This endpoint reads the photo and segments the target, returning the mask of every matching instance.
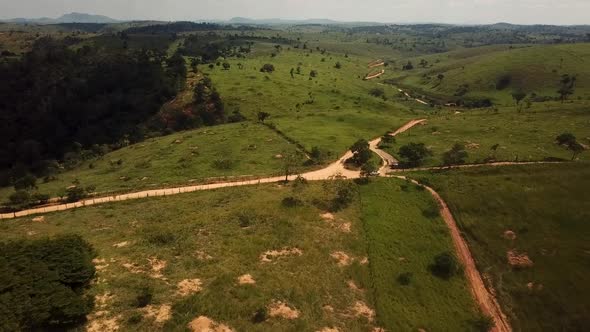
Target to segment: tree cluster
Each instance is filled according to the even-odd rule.
[[[0,326],[7,331],[42,330],[61,330],[83,322],[91,311],[93,306],[92,299],[85,296],[84,291],[89,285],[95,274],[95,268],[91,260],[96,256],[93,247],[80,237],[75,235],[63,235],[53,239],[44,239],[32,241],[14,241],[0,244]]]

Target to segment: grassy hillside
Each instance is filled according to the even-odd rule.
[[[443,252],[453,252],[453,246],[444,222],[437,214],[428,214],[432,209],[436,211],[436,206],[429,194],[415,185],[392,179],[381,179],[361,188],[362,217],[367,236],[368,251],[371,262],[372,289],[374,296],[377,319],[382,326],[391,331],[414,331],[421,329],[428,331],[471,331],[477,316],[477,309],[470,294],[465,280],[461,274],[446,280],[433,276],[428,269],[435,256]],[[399,278],[405,274],[410,276],[409,284],[405,285]]]
[[[87,161],[72,170],[58,174],[56,180],[45,183],[40,179],[38,186],[40,192],[55,196],[78,180],[82,186],[95,186],[98,193],[128,191],[149,188],[156,188],[191,182],[197,183],[211,177],[264,175],[281,174],[284,161],[278,156],[294,152],[297,148],[271,130],[259,124],[249,123],[237,123],[176,133],[171,135],[147,140],[107,154],[99,159]],[[0,201],[4,202],[14,190],[10,188],[1,188],[0,193]],[[304,162],[303,156],[299,164]]]
[[[234,188],[97,206],[47,215],[42,222],[32,222],[28,217],[0,224],[1,239],[36,238],[66,233],[80,234],[96,248],[98,276],[89,292],[96,297],[96,307],[88,324],[98,330],[109,322],[127,331],[163,330],[183,332],[190,321],[202,315],[238,330],[257,331],[316,331],[326,327],[335,327],[343,331],[371,330],[375,326],[439,327],[443,330],[463,329],[475,309],[460,275],[446,282],[433,277],[426,269],[434,253],[452,248],[441,219],[424,217],[420,212],[432,204],[427,193],[411,188],[406,193],[400,190],[401,181],[383,180],[362,187],[359,197],[353,184],[353,199],[348,207],[332,215],[324,215],[325,207],[344,183],[336,182]],[[271,311],[264,312],[276,299],[299,311],[299,318],[291,319],[271,316]],[[411,284],[403,287],[395,281],[399,272],[412,272]],[[187,280],[198,279],[200,289],[183,288]],[[240,284],[238,278],[249,273],[255,284]],[[290,207],[282,201],[290,196],[300,203]],[[285,250],[282,256],[265,255],[268,250]],[[253,322],[253,316],[262,308],[262,322]],[[388,200],[392,193],[401,199]]]
[[[555,143],[555,138],[565,132],[573,133],[579,142],[586,145],[590,145],[590,112],[583,106],[569,104],[563,105],[556,103],[533,104],[531,108],[519,114],[514,108],[502,108],[498,113],[483,111],[471,111],[455,114],[451,111],[446,111],[429,117],[426,125],[418,126],[396,137],[397,143],[390,146],[387,150],[396,156],[400,147],[411,142],[418,143],[424,143],[433,152],[433,156],[425,161],[425,165],[434,166],[442,165],[442,155],[456,143],[465,144],[469,156],[465,162],[482,162],[487,158],[495,156],[496,160],[509,161],[538,161],[550,157],[561,158],[569,160],[572,156],[571,152]],[[580,160],[590,160],[590,153],[587,151],[579,155]],[[491,149],[496,143],[500,145],[495,152]]]
[[[266,121],[273,124],[287,135],[308,148],[318,146],[325,151],[337,155],[343,152],[359,138],[372,138],[397,127],[412,116],[404,106],[369,95],[369,90],[380,86],[374,81],[363,81],[362,78],[372,70],[367,68],[367,64],[374,59],[362,57],[346,57],[342,54],[322,54],[315,49],[311,50],[294,49],[288,50],[287,46],[274,58],[270,54],[277,51],[270,44],[257,44],[248,59],[231,59],[227,61],[232,67],[227,71],[218,66],[211,69],[206,66],[198,66],[203,72],[209,75],[229,107],[238,107],[242,113],[255,120],[258,112],[266,112],[272,115]],[[268,63],[274,65],[275,69],[274,73],[260,73],[261,66]],[[317,71],[317,77],[311,78],[309,73],[313,70]],[[338,61],[342,65],[341,69],[334,68]],[[293,78],[289,75],[292,67],[295,71]],[[301,74],[296,73],[297,67],[301,67]]]
[[[590,249],[587,236],[590,231],[590,225],[587,221],[590,217],[587,189],[590,184],[590,166],[586,163],[579,164],[460,170],[422,174],[440,193],[447,202],[471,248],[480,271],[485,272],[485,279],[493,284],[505,312],[510,315],[514,331],[585,331],[590,325],[590,291],[587,286],[590,282]],[[512,250],[527,255],[532,262],[532,267],[515,268],[509,265],[506,254]]]
[[[387,77],[394,77],[401,85],[428,95],[439,96],[444,99],[456,99],[455,95],[462,85],[468,84],[466,98],[491,98],[495,103],[507,105],[513,103],[511,93],[516,90],[521,90],[529,94],[534,92],[539,96],[558,97],[559,80],[563,74],[577,75],[576,93],[571,98],[590,99],[590,44],[568,44],[566,45],[517,46],[494,46],[460,50],[410,59],[414,66],[413,70],[403,71],[399,68],[409,60],[404,60],[396,64],[398,70]],[[428,61],[428,65],[424,68],[419,65],[422,59]],[[441,80],[437,77],[440,73],[445,77]]]

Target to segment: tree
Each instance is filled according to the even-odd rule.
[[[512,97],[515,101],[515,102],[519,112],[522,109],[520,103],[527,95],[528,94],[521,90],[516,90],[511,93]]]
[[[573,153],[572,156],[571,160],[573,161],[578,155],[585,151],[585,147],[581,144],[577,142],[575,142],[573,143],[568,145],[568,149]]]
[[[464,164],[465,160],[468,156],[467,152],[464,145],[457,142],[451,149],[443,154],[443,162],[445,166]]]
[[[564,74],[560,80],[560,86],[558,90],[562,103],[566,101],[569,95],[573,95],[575,90],[576,76],[571,76],[567,74]]]
[[[492,152],[493,159],[496,159],[497,149],[501,146],[498,144],[494,144],[490,149]]]
[[[296,70],[296,72],[299,76],[301,73],[301,68],[299,65]]]
[[[301,160],[301,154],[298,150],[294,152],[286,152],[282,154],[283,158],[283,168],[285,175],[285,182],[289,181],[288,180],[289,175],[292,175],[293,168],[295,168],[300,160]]]
[[[426,59],[421,59],[419,64],[422,68],[426,68],[427,64],[428,66],[428,61],[424,60]]]
[[[430,268],[432,273],[437,276],[444,279],[448,279],[454,275],[458,270],[458,264],[455,256],[448,252],[444,252],[434,257],[434,261]]]
[[[313,78],[317,77],[318,73],[316,70],[311,70],[309,75],[311,75],[309,76]]]
[[[360,139],[352,145],[350,149],[353,153],[352,162],[359,166],[363,165],[370,159],[372,154],[369,143],[365,139]]]
[[[337,69],[341,69],[342,67],[341,63],[340,62],[336,62],[335,67]]]
[[[270,64],[266,63],[268,64],[264,64],[260,70],[260,72],[271,73],[275,71],[275,69],[274,65]]]
[[[402,69],[405,70],[412,70],[414,68],[413,65],[411,61],[408,61],[406,65],[404,65]]]
[[[96,254],[91,245],[77,235],[61,235],[50,239],[48,238],[33,241],[27,240],[12,241],[0,243],[0,280],[5,281],[0,300],[0,325],[6,331],[63,330],[67,330],[85,321],[87,316],[92,310],[92,301],[84,295],[84,291],[89,285],[95,274],[95,268],[92,261]]]
[[[229,70],[231,67],[230,63],[226,62],[224,62],[223,65],[224,70]]]
[[[18,179],[14,182],[14,186],[15,190],[30,190],[36,188],[37,188],[36,183],[36,177],[30,174],[26,174],[26,175]]]
[[[378,171],[378,167],[373,163],[371,162],[367,162],[361,166],[361,176],[366,177],[371,176],[373,173]]]
[[[290,72],[291,78],[294,78],[294,74],[295,70],[294,68],[291,68]]]
[[[566,132],[567,133],[563,133],[556,137],[556,140],[559,145],[562,145],[567,146],[577,142],[577,140],[575,136],[573,134]]]
[[[380,88],[371,88],[373,89],[369,90],[369,94],[375,97],[382,97],[386,94],[385,93],[384,89]]]
[[[270,115],[269,113],[260,111],[260,112],[257,113],[258,121],[262,123],[264,123],[264,122]]]
[[[399,155],[403,160],[404,164],[411,167],[414,166],[418,166],[422,164],[423,160],[427,157],[432,155],[432,152],[422,143],[409,143],[409,144],[402,146],[399,151]]]
[[[437,77],[438,80],[441,81],[446,77],[442,74],[438,74]]]

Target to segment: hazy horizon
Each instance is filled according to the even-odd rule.
[[[502,22],[518,24],[543,24],[574,25],[590,23],[587,14],[590,10],[590,1],[578,0],[565,0],[559,3],[555,3],[545,0],[471,0],[401,0],[394,3],[382,0],[370,0],[362,2],[362,6],[358,6],[358,1],[346,0],[326,0],[322,1],[300,0],[260,0],[255,2],[240,0],[204,0],[200,1],[174,0],[165,3],[153,0],[138,0],[126,1],[104,0],[100,2],[85,0],[51,0],[42,2],[38,0],[28,0],[14,1],[0,0],[0,19],[49,17],[54,18],[73,12],[102,15],[121,20],[161,20],[166,21],[189,20],[227,20],[233,17],[244,17],[256,19],[329,19],[339,21],[364,21],[388,23],[414,23],[429,22],[459,24],[486,24]]]

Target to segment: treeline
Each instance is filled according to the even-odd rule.
[[[179,22],[172,22],[174,23],[157,24],[139,27],[133,27],[125,30],[126,33],[131,34],[166,34],[187,32],[194,31],[203,31],[226,30],[235,30],[244,31],[257,30],[256,28],[247,26],[240,26],[222,25],[211,23]]]
[[[6,185],[30,172],[38,176],[44,176],[55,168],[56,160],[67,159],[85,149],[104,151],[103,145],[121,146],[142,139],[149,128],[143,123],[156,114],[163,103],[172,98],[185,82],[186,68],[178,57],[165,61],[145,50],[117,51],[102,48],[98,50],[87,46],[76,50],[69,49],[63,42],[48,38],[42,38],[35,43],[32,50],[17,61],[0,64],[0,128],[0,185]]]

